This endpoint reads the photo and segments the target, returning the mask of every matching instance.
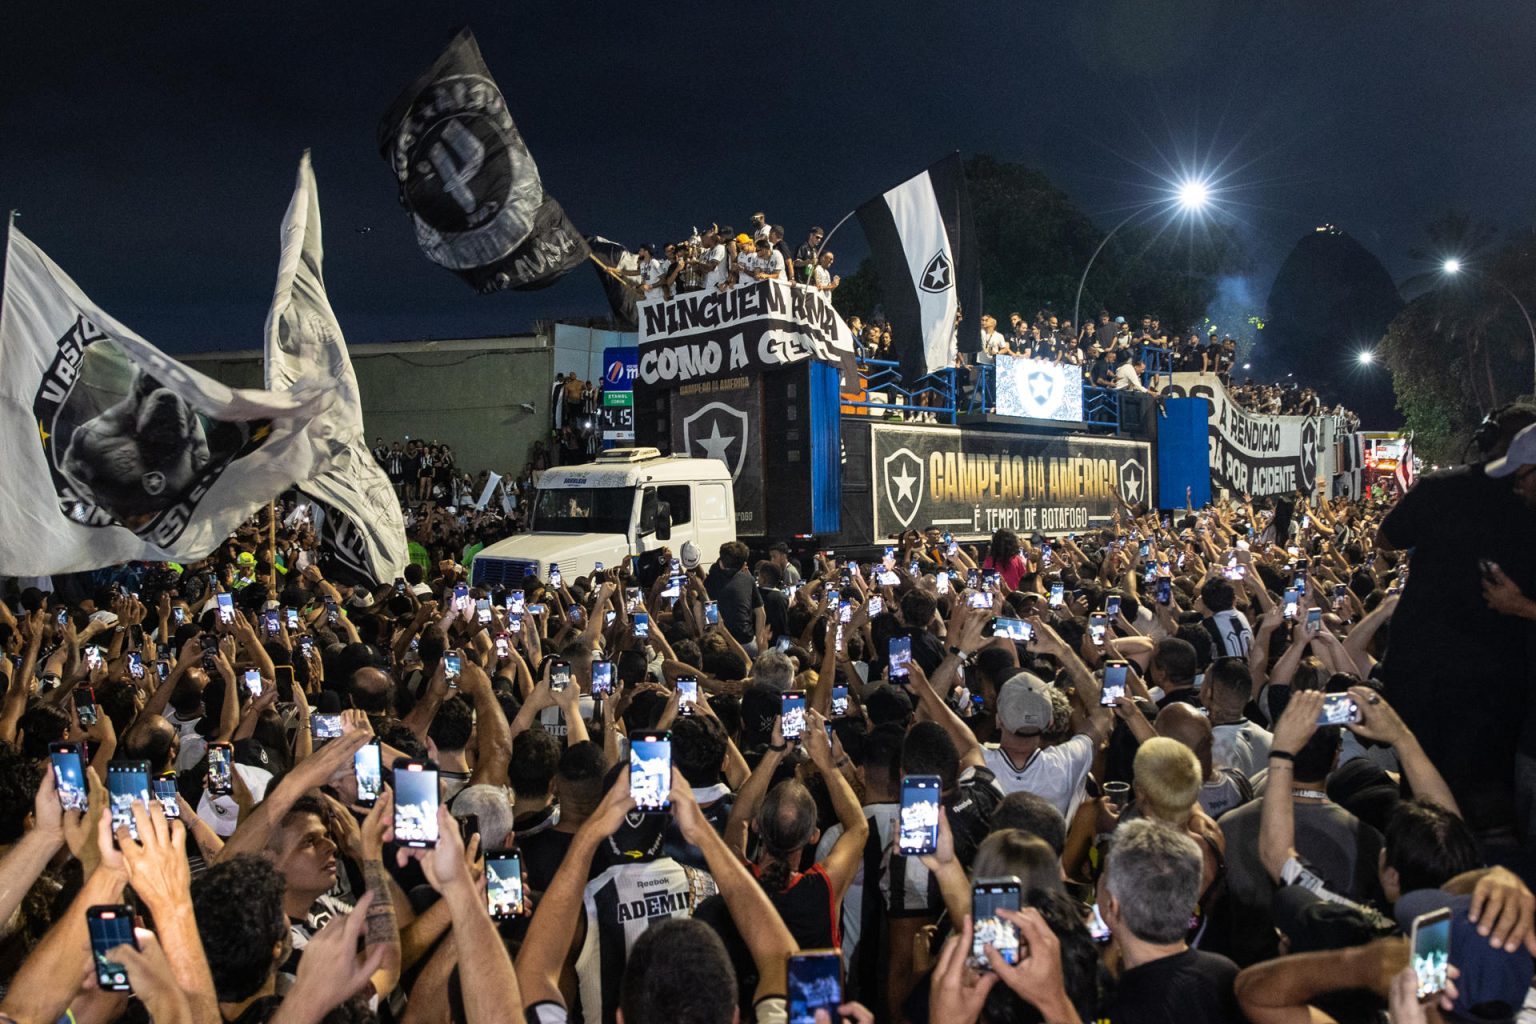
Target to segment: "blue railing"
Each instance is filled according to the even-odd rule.
[[[910,387],[906,385],[897,362],[882,360],[860,360],[860,383],[843,387],[840,403],[843,414],[955,425],[958,416],[990,413],[995,410],[995,383],[992,365],[982,364],[964,368],[946,368],[920,378]],[[1091,430],[1105,430],[1118,434],[1125,432],[1125,391],[1085,384],[1083,388],[1084,423]],[[1167,353],[1148,349],[1148,369],[1143,380],[1167,371],[1153,369],[1153,352],[1162,367]]]

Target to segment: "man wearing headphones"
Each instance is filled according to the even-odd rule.
[[[1529,480],[1517,484],[1501,473],[1514,436],[1536,421],[1536,410],[1512,405],[1491,415],[1477,438],[1484,460],[1422,477],[1386,516],[1377,535],[1377,553],[1410,555],[1411,570],[1391,625],[1391,637],[1380,671],[1391,700],[1453,790],[1470,826],[1483,833],[1516,823],[1515,760],[1531,677],[1528,644],[1529,622],[1502,616],[1485,602],[1482,587],[1489,564],[1525,593],[1536,593],[1536,504],[1524,500],[1519,488],[1534,489]]]

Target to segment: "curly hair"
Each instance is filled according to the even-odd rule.
[[[191,894],[195,916],[217,995],[221,1002],[240,1002],[254,996],[273,975],[290,929],[283,909],[284,879],[269,861],[257,855],[240,855],[214,865],[192,881]]]

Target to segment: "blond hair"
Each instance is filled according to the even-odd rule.
[[[1143,743],[1136,753],[1133,768],[1138,807],[1147,816],[1180,826],[1186,823],[1198,799],[1203,780],[1200,764],[1194,753],[1179,741],[1165,737],[1154,737]]]

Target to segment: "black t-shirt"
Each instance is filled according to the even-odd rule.
[[[1232,989],[1238,969],[1234,963],[1222,956],[1197,950],[1187,950],[1182,953],[1164,957],[1125,971],[1100,1017],[1114,1024],[1231,1024],[1245,1019]]]
[[[1482,595],[1479,559],[1492,560],[1525,594],[1536,592],[1536,514],[1514,494],[1508,481],[1488,478],[1479,465],[1424,476],[1393,508],[1382,524],[1381,534],[1399,550],[1412,549],[1411,573],[1394,616],[1381,674],[1392,702],[1449,782],[1472,823],[1485,824],[1499,812],[1481,805],[1490,787],[1507,790],[1514,745],[1536,755],[1536,728],[1521,730],[1531,678],[1531,624],[1526,620],[1504,616],[1489,609]],[[1454,685],[1454,714],[1447,714],[1447,687]]]
[[[759,595],[765,611],[766,622],[771,636],[776,637],[788,634],[787,618],[788,608],[788,599],[781,590],[758,587]]]
[[[550,828],[519,839],[518,848],[522,858],[524,875],[527,887],[540,892],[548,889],[573,839],[573,834]]]
[[[741,570],[729,571],[716,564],[711,567],[705,579],[705,589],[712,599],[717,602],[721,624],[740,644],[747,645],[755,639],[755,609],[763,605],[763,600],[752,576]]]

